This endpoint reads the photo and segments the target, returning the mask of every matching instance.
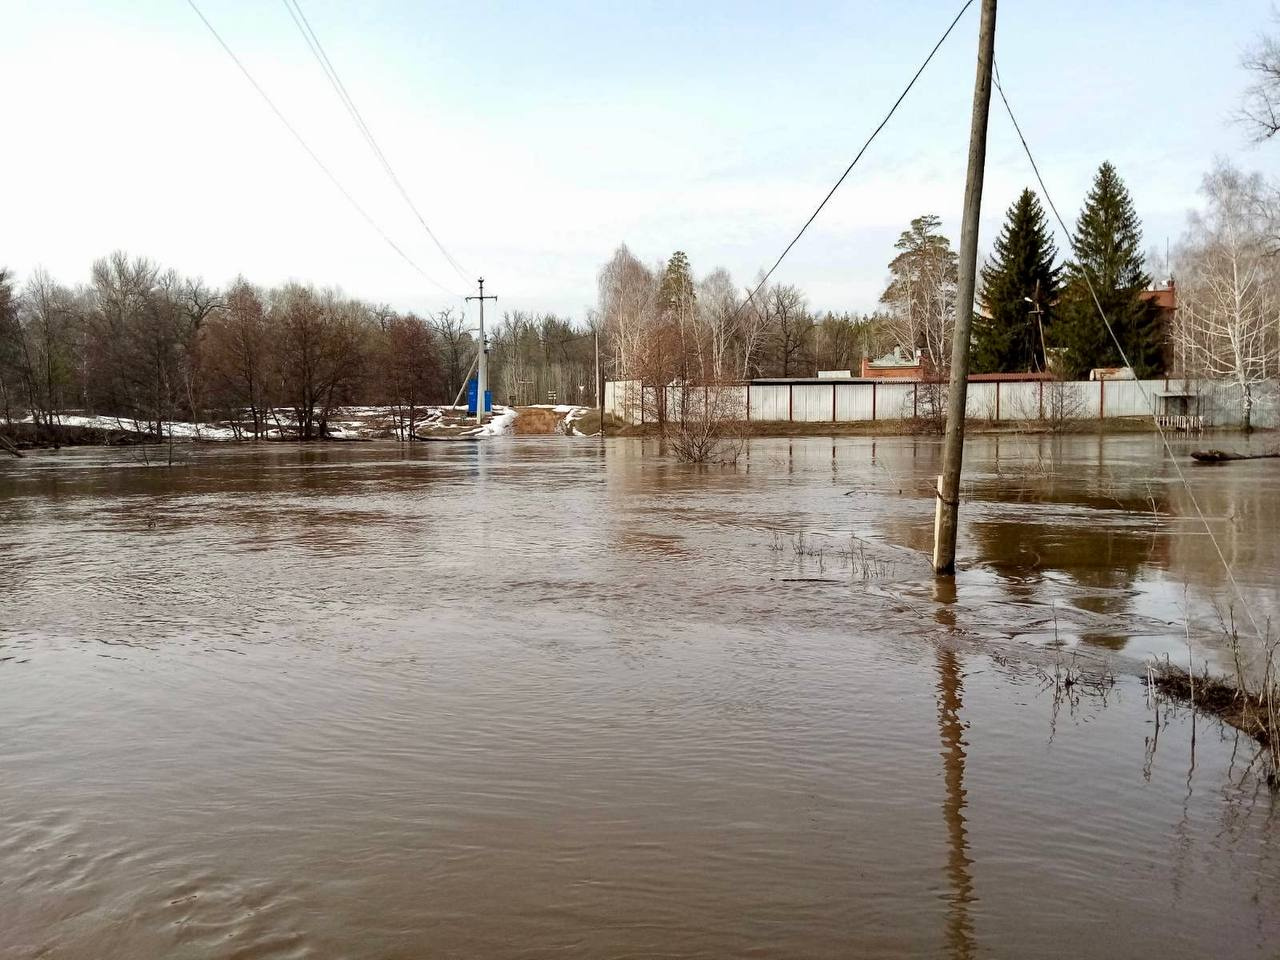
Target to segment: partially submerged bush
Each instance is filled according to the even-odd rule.
[[[1268,778],[1272,788],[1280,788],[1280,676],[1277,669],[1277,655],[1280,651],[1280,644],[1267,637],[1264,641],[1265,654],[1260,678],[1251,686],[1246,680],[1240,661],[1239,639],[1233,628],[1229,636],[1236,659],[1235,679],[1211,676],[1206,669],[1198,675],[1174,665],[1167,659],[1149,664],[1147,679],[1149,685],[1167,697],[1189,703],[1192,707],[1215,716],[1249,735],[1265,748],[1271,767]]]
[[[679,403],[661,426],[662,437],[679,460],[691,463],[735,463],[744,452],[749,435],[744,399],[745,391],[740,386],[707,385],[700,387],[686,387],[680,390]]]

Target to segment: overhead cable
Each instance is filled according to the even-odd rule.
[[[297,130],[205,16],[194,0],[186,0],[211,34],[275,115],[319,168],[358,213],[405,262],[421,276],[434,286],[452,296],[459,296],[425,272],[383,229],[337,178]]]
[[[436,236],[411,198],[364,119],[297,0],[282,0],[296,26],[317,62],[359,131],[393,184],[426,233],[463,282],[470,283],[469,276]]]

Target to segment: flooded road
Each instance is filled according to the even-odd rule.
[[[680,467],[640,440],[503,439],[481,444],[199,447],[175,468],[144,466],[130,450],[70,449],[0,464],[0,957],[418,958],[423,957],[1275,957],[1280,935],[1280,816],[1254,765],[1254,744],[1204,718],[1149,706],[1138,676],[1147,655],[1231,665],[1219,623],[1234,614],[1222,567],[1187,494],[1149,436],[973,439],[968,449],[958,580],[950,590],[928,574],[938,443],[922,439],[758,440],[738,467]],[[1280,615],[1280,472],[1272,460],[1187,471],[1197,498],[1260,621]],[[1043,677],[1074,655],[1115,672],[1114,687],[1057,697]],[[1259,651],[1241,627],[1246,662]]]

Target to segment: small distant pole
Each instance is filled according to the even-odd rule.
[[[478,279],[479,291],[479,296],[466,296],[465,301],[479,300],[479,329],[480,349],[478,358],[476,423],[481,424],[483,419],[487,386],[487,354],[488,350],[484,324],[484,300],[497,300],[496,295],[485,296],[484,291],[484,277]]]
[[[599,331],[598,326],[594,332],[595,362],[595,389],[599,421],[599,430],[602,440],[604,436],[604,401],[603,392],[604,388],[600,360],[600,352]]]
[[[978,231],[984,173],[996,25],[996,0],[983,0],[979,33],[979,49],[971,121],[971,131],[958,267],[958,285],[944,446],[943,469],[936,492],[934,563],[935,573],[940,576],[954,576],[960,481],[962,468],[969,357],[977,258]]]
[[[1047,348],[1045,338],[1043,324],[1043,310],[1040,299],[1040,281],[1037,279],[1034,290],[1034,298],[1024,297],[1024,301],[1031,304],[1032,308],[1029,312],[1035,316],[1041,345],[1041,355],[1040,362],[1035,365],[1043,372],[1047,372],[1048,368]]]

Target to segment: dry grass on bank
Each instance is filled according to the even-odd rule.
[[[1206,671],[1197,675],[1172,664],[1167,660],[1150,664],[1147,677],[1147,684],[1167,698],[1191,705],[1193,709],[1213,716],[1247,734],[1265,749],[1272,765],[1267,780],[1273,788],[1280,787],[1280,679],[1277,675],[1277,645],[1270,644],[1260,679],[1251,690],[1238,666],[1236,680],[1221,676],[1212,676]]]

